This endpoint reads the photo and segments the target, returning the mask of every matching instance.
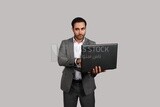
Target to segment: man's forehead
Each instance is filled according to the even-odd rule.
[[[85,23],[83,22],[78,22],[74,24],[74,28],[78,28],[81,27],[81,28],[85,27]]]
[[[85,23],[83,22],[77,22],[73,25],[85,25]]]

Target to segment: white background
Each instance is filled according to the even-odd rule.
[[[63,107],[63,101],[62,92],[60,89],[60,81],[63,67],[59,66],[56,60],[56,53],[52,52],[52,46],[57,46],[60,44],[61,40],[69,38],[73,36],[70,23],[74,17],[81,16],[88,21],[86,38],[87,37],[99,43],[104,43],[115,42],[119,43],[118,58],[118,68],[115,70],[109,70],[104,73],[99,74],[96,78],[97,89],[96,90],[96,107],[159,107],[160,105],[159,101],[160,97],[159,58],[160,60],[159,41],[158,36],[160,36],[160,8],[158,0],[112,0],[108,1],[104,0],[95,0],[90,1],[83,0],[79,1],[73,0],[68,1],[56,0],[1,0],[0,3],[0,107]]]

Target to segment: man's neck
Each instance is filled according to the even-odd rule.
[[[80,40],[78,40],[78,39],[74,37],[75,41],[79,43],[83,42],[84,38]]]

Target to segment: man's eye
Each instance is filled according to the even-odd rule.
[[[85,28],[80,29],[83,30],[85,30]]]

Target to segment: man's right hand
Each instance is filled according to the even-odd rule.
[[[76,60],[76,64],[78,68],[81,68],[81,58],[77,58]]]

